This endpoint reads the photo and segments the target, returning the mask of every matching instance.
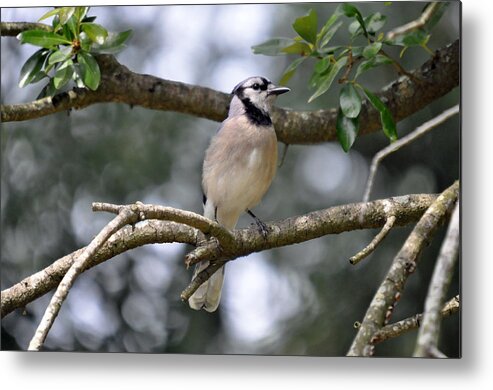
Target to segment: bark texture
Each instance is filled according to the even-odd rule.
[[[93,104],[108,102],[142,106],[151,109],[184,113],[217,121],[226,119],[231,95],[208,88],[163,79],[150,75],[134,73],[110,55],[100,55],[97,59],[101,69],[102,77],[100,87],[95,91],[77,88],[54,96],[27,103],[1,106],[1,122],[30,120],[63,111],[83,108]],[[413,77],[402,76],[383,89],[378,95],[388,106],[396,121],[406,118],[452,90],[459,85],[460,73],[459,68],[460,54],[458,40],[448,46],[436,51],[435,55],[411,73]],[[312,111],[295,111],[274,107],[272,116],[278,139],[285,144],[308,144],[336,140],[337,108]],[[364,135],[381,129],[379,112],[365,100],[361,110],[359,133]],[[15,30],[15,23],[2,23],[2,33]],[[15,31],[22,29],[22,23]]]
[[[236,258],[267,249],[306,241],[329,234],[335,234],[360,229],[383,227],[389,215],[396,215],[395,226],[403,226],[417,221],[437,197],[435,195],[415,194],[373,201],[369,203],[357,203],[334,207],[268,224],[269,232],[266,240],[256,228],[234,230],[234,245],[224,251],[217,243],[204,245],[204,235],[198,230],[183,223],[179,223],[152,219],[137,223],[134,227],[127,226],[117,232],[83,265],[82,272],[122,253],[145,244],[179,242],[193,245],[198,248],[192,252],[190,262],[197,262],[206,257],[218,266]],[[28,277],[11,287],[1,292],[1,316],[3,317],[17,308],[21,308],[57,287],[68,270],[86,248],[82,248],[53,262],[50,266]],[[205,270],[203,275],[195,278],[204,281],[209,271]],[[190,294],[194,292],[192,284],[185,290]]]

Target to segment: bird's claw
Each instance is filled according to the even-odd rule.
[[[259,219],[256,219],[255,223],[256,221],[257,228],[259,232],[263,237],[265,239],[266,239],[269,231],[269,229],[267,225]]]

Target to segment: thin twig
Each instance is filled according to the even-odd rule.
[[[187,301],[198,288],[206,281],[220,268],[224,265],[224,262],[216,262],[209,264],[209,266],[202,271],[195,277],[193,279],[189,284],[182,292],[180,296],[182,301]]]
[[[460,109],[460,105],[456,105],[446,110],[439,115],[417,127],[415,130],[404,137],[392,143],[377,153],[372,160],[369,177],[368,178],[365,191],[363,198],[363,202],[368,202],[370,197],[370,193],[372,189],[377,169],[379,164],[384,158],[400,149],[404,146],[416,140],[428,132],[444,122],[453,116],[459,113]]]
[[[386,340],[398,337],[412,330],[418,329],[423,319],[423,314],[421,313],[385,326],[375,333],[371,340],[371,344],[374,345],[382,342]],[[448,301],[443,307],[440,312],[441,318],[442,319],[458,312],[460,308],[460,297],[457,295]]]
[[[65,275],[60,283],[47,308],[29,345],[28,349],[37,351],[41,348],[60,310],[62,305],[68,294],[75,280],[83,270],[86,262],[93,256],[112,235],[126,225],[136,222],[138,217],[130,207],[127,207],[122,209],[116,217],[101,230],[98,234],[75,261]]]
[[[392,214],[387,220],[384,226],[381,230],[366,247],[355,255],[350,258],[350,264],[354,265],[358,263],[372,253],[384,238],[385,238],[392,228],[395,222],[396,218]]]
[[[398,27],[392,30],[387,33],[387,39],[391,40],[395,38],[396,36],[405,34],[423,27],[431,18],[444,4],[440,2],[431,2],[425,9],[419,18],[408,23],[404,25]]]
[[[432,277],[426,300],[422,325],[419,331],[414,354],[415,357],[422,357],[429,356],[431,351],[437,350],[440,327],[440,309],[442,306],[452,278],[455,263],[458,256],[459,249],[460,229],[459,213],[460,207],[459,202],[457,202],[448,227],[447,233],[442,245]]]
[[[417,224],[394,259],[385,278],[375,294],[369,306],[356,336],[348,352],[348,356],[372,356],[375,347],[370,343],[373,335],[383,327],[389,321],[396,303],[400,296],[408,277],[415,271],[422,251],[426,244],[430,241],[437,229],[439,224],[452,208],[458,196],[460,182],[456,181],[453,185],[446,189],[428,209]]]

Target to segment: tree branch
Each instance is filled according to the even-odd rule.
[[[46,24],[41,23],[21,22],[0,22],[0,30],[1,36],[16,37],[20,33],[24,31],[31,30],[38,30],[51,31],[52,27]]]
[[[414,131],[385,147],[376,154],[372,160],[369,177],[368,178],[365,191],[363,198],[363,202],[368,202],[370,197],[371,190],[373,186],[374,180],[378,166],[383,159],[389,155],[399,150],[403,147],[416,140],[447,120],[453,116],[459,113],[460,105],[456,105],[448,109],[441,113],[441,114],[417,127]]]
[[[416,30],[425,26],[425,24],[429,22],[433,15],[439,11],[441,7],[448,6],[448,3],[438,2],[430,2],[418,18],[404,25],[398,27],[392,30],[387,33],[387,39],[393,40],[396,36],[405,34],[412,31]]]
[[[187,243],[205,249],[190,259],[191,263],[206,258],[212,261],[211,267],[215,264],[222,264],[235,258],[259,251],[306,241],[329,234],[337,234],[348,231],[382,227],[390,215],[395,215],[396,219],[395,226],[403,226],[417,221],[434,201],[437,196],[425,194],[416,194],[378,200],[366,204],[358,203],[338,206],[279,221],[268,225],[269,233],[266,239],[255,229],[238,229],[233,232],[236,244],[235,252],[226,254],[218,249],[218,245],[209,242],[203,246],[204,236],[194,228],[180,223],[149,220],[138,223],[133,227],[125,227],[112,236],[82,267],[82,272],[125,251],[147,244],[176,242]],[[3,317],[17,308],[21,308],[55,288],[71,266],[84,250],[83,248],[56,261],[43,270],[2,291],[1,296],[1,316]],[[191,291],[193,286],[186,290]]]
[[[396,302],[400,296],[409,275],[413,273],[419,261],[420,255],[424,247],[432,238],[439,224],[453,207],[458,196],[459,182],[457,181],[444,191],[428,209],[419,221],[396,256],[384,280],[375,295],[366,313],[356,336],[348,352],[348,356],[369,356],[373,354],[374,347],[371,343],[372,336],[385,325],[389,320]]]
[[[389,339],[401,336],[411,330],[419,328],[423,319],[423,315],[422,313],[385,326],[375,333],[370,343],[374,345]],[[460,301],[459,294],[446,303],[440,311],[440,318],[442,319],[458,312],[460,308]]]
[[[395,216],[390,216],[381,230],[367,246],[362,250],[355,255],[350,258],[350,264],[354,265],[358,263],[372,253],[381,242],[387,235],[390,231],[394,225],[395,221]]]
[[[62,279],[46,310],[30,343],[28,349],[38,351],[43,344],[48,334],[75,280],[82,272],[86,263],[104,244],[110,237],[125,225],[137,222],[139,215],[134,205],[121,208],[117,216],[104,227],[100,232],[76,259]]]
[[[452,278],[454,267],[459,251],[460,231],[459,214],[460,206],[458,201],[453,212],[446,236],[443,242],[432,277],[426,299],[422,325],[419,332],[413,357],[430,357],[430,351],[438,350],[438,342],[440,327],[440,310],[442,306]]]
[[[235,244],[235,238],[231,231],[225,228],[217,222],[209,219],[201,215],[192,212],[164,206],[156,205],[148,205],[138,202],[131,206],[139,216],[140,220],[147,220],[151,219],[171,221],[173,222],[182,223],[199,230],[205,235],[211,235],[217,239],[222,248],[229,250],[234,250]],[[116,205],[96,202],[92,204],[92,211],[104,211],[117,214],[128,205]]]
[[[80,109],[96,103],[110,102],[123,103],[159,110],[180,112],[221,122],[227,116],[230,95],[207,88],[166,80],[153,76],[134,73],[119,63],[113,56],[101,55],[98,59],[102,75],[101,83],[96,92],[78,88],[47,98],[28,103],[1,106],[1,118],[3,122],[28,120],[72,109]],[[382,90],[378,95],[388,106],[395,120],[399,121],[420,110],[459,85],[459,40],[437,51],[435,55],[412,73],[413,77],[400,77]],[[310,111],[293,111],[275,107],[272,116],[279,141],[288,144],[303,144],[324,142],[336,139],[336,127],[337,109]],[[379,112],[364,101],[360,116],[360,134],[373,133],[381,128]]]

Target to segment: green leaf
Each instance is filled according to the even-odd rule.
[[[358,67],[356,72],[355,79],[363,73],[371,69],[381,65],[387,64],[391,64],[392,60],[386,56],[384,55],[377,54],[376,56],[368,60],[362,62]]]
[[[316,45],[320,48],[326,46],[332,38],[338,29],[342,24],[341,22],[334,24],[338,19],[340,15],[334,13],[328,20],[317,35]]]
[[[56,8],[44,14],[38,21],[41,21],[48,18],[52,16],[55,16],[54,20],[52,21],[57,25],[62,25],[66,23],[69,18],[73,15],[75,11],[75,7],[59,7],[61,8]],[[58,18],[55,23],[56,16],[57,17],[59,17]],[[54,29],[57,26],[53,25]]]
[[[78,53],[77,58],[80,68],[81,78],[83,82],[86,87],[92,90],[96,90],[99,85],[101,76],[99,66],[96,60],[91,54],[82,51]]]
[[[87,17],[87,16],[83,18],[82,23],[90,23],[95,21],[97,17],[95,16]]]
[[[315,93],[310,97],[308,101],[309,103],[327,91],[330,87],[333,81],[343,66],[345,66],[347,62],[347,57],[345,56],[337,60],[335,64],[332,65],[329,72],[324,77],[319,80],[318,87]]]
[[[364,88],[362,89],[370,102],[379,112],[383,130],[386,136],[389,138],[391,142],[395,141],[398,137],[395,122],[390,111],[386,105],[381,101],[379,97],[368,90],[368,89]]]
[[[334,13],[327,21],[320,31],[318,32],[317,37],[317,41],[316,39],[317,46],[321,46],[321,42],[332,26],[337,20],[338,19],[340,15]]]
[[[366,31],[370,34],[374,35],[377,31],[383,27],[386,21],[386,16],[376,12],[364,18],[364,26],[366,26]],[[348,30],[353,37],[364,34],[364,29],[363,31],[362,25],[359,19],[357,19],[350,24]]]
[[[280,80],[280,85],[286,85],[287,83],[295,73],[297,68],[307,57],[301,57],[296,59],[288,66],[288,67],[284,72]]]
[[[74,15],[75,16],[77,21],[80,22],[83,20],[87,13],[89,9],[89,7],[76,7]]]
[[[115,33],[109,32],[105,42],[101,45],[96,44],[92,45],[91,52],[95,53],[106,54],[114,54],[122,50],[126,47],[125,43],[130,37],[132,33],[132,30],[128,30],[120,33]]]
[[[293,44],[293,40],[289,38],[273,38],[262,43],[251,47],[254,54],[260,54],[272,56],[285,55],[283,54],[287,54],[281,50]]]
[[[364,19],[367,30],[370,33],[375,33],[382,28],[385,24],[386,20],[386,16],[378,12],[377,12],[368,16]]]
[[[329,57],[325,57],[316,62],[315,66],[314,64],[314,69],[317,73],[322,74],[328,69],[331,64]]]
[[[369,36],[368,35],[366,28],[365,22],[360,12],[356,7],[349,3],[341,3],[336,10],[337,15],[338,14],[343,14],[348,17],[354,17],[358,22],[362,29],[365,36]]]
[[[47,48],[52,48],[57,45],[64,44],[71,44],[71,42],[66,38],[53,32],[46,31],[40,30],[30,30],[20,33],[17,37],[23,44],[26,43]]]
[[[361,15],[359,11],[356,7],[349,3],[341,3],[337,8],[335,13],[341,15],[339,14],[343,14],[348,17],[353,17],[359,14]]]
[[[54,51],[49,57],[48,60],[48,64],[52,64],[65,61],[70,57],[72,56],[72,47],[70,46],[66,46],[64,47],[63,47],[59,50]]]
[[[65,61],[57,70],[53,79],[54,85],[57,90],[60,89],[72,78],[74,70],[73,67],[73,62],[70,58],[69,60]]]
[[[80,66],[78,63],[74,63],[74,70],[73,77],[72,77],[76,84],[78,88],[84,88],[85,86],[83,81],[82,80],[82,76],[80,68]]]
[[[364,47],[362,46],[351,47],[352,55],[354,57],[358,57],[362,55],[363,53]]]
[[[310,43],[315,44],[317,39],[317,14],[315,10],[311,9],[307,15],[297,18],[293,24],[293,29],[305,40]]]
[[[351,35],[354,39],[354,37],[363,33],[363,31],[360,24],[358,20],[354,20],[354,21],[350,23],[348,27],[348,31]]]
[[[64,28],[69,30],[71,32],[72,38],[72,39],[78,37],[79,35],[79,27],[76,16],[74,14],[67,22]]]
[[[341,89],[339,97],[339,101],[340,107],[344,115],[349,118],[355,118],[359,115],[361,108],[361,97],[356,89],[353,84],[345,84]]]
[[[315,88],[316,86],[320,84],[321,80],[329,71],[331,66],[331,62],[330,58],[333,58],[333,56],[329,56],[321,59],[315,63],[314,68],[314,72],[313,72],[308,84],[310,88]]]
[[[380,42],[375,42],[369,45],[364,48],[362,54],[364,58],[370,59],[376,56],[377,54],[380,50],[382,46],[382,43]]]
[[[52,20],[52,28],[53,32],[57,32],[60,29],[61,25],[60,25],[58,16],[56,15]]]
[[[51,10],[43,15],[38,19],[38,22],[46,19],[53,16],[57,15],[61,12],[62,8],[56,8],[52,10]]]
[[[75,11],[75,7],[61,7],[58,15],[60,24],[66,24],[69,19],[71,18]]]
[[[30,83],[31,84],[37,83],[38,82],[45,78],[49,77],[46,73],[45,71],[41,70],[37,73],[36,73]]]
[[[40,99],[49,96],[54,96],[56,92],[56,88],[54,86],[53,79],[50,79],[48,83],[44,86],[38,95],[36,99]]]
[[[330,46],[320,49],[319,50],[319,54],[324,55],[333,54],[338,50],[344,49],[347,52],[346,46]],[[345,54],[345,52],[340,51],[342,52],[337,55],[340,55]]]
[[[82,29],[92,41],[100,45],[104,44],[105,41],[108,36],[108,31],[102,26],[98,24],[94,23],[82,23]]]
[[[324,36],[322,36],[320,42],[319,47],[324,47],[328,44],[335,34],[340,27],[343,23],[344,22],[340,21],[330,28]]]
[[[28,58],[22,67],[20,73],[19,82],[18,84],[21,88],[33,82],[33,80],[40,71],[45,61],[48,51],[44,49],[40,49]]]
[[[303,56],[307,56],[311,54],[312,50],[309,45],[304,42],[294,42],[293,44],[281,49],[281,52],[288,54],[298,54]]]
[[[79,36],[79,40],[81,47],[82,50],[89,52],[93,52],[92,45],[93,47],[93,41],[91,41],[91,40],[85,32],[81,32]]]
[[[359,117],[353,118],[349,118],[345,116],[342,111],[343,110],[339,110],[336,122],[336,134],[339,141],[343,149],[346,153],[350,150],[357,136],[359,129]]]

